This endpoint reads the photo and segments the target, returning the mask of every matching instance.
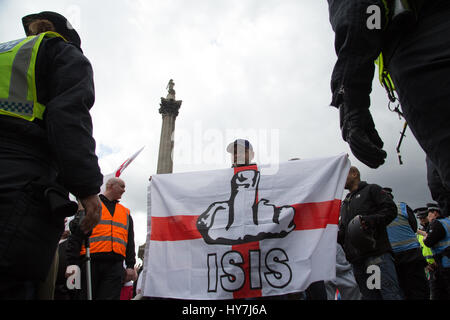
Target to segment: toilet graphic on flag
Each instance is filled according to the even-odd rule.
[[[283,238],[296,228],[294,221],[295,211],[294,207],[287,205],[277,206],[273,204],[267,199],[258,199],[258,193],[260,178],[260,172],[256,170],[246,169],[235,173],[231,180],[231,192],[228,200],[214,202],[198,217],[197,224],[197,229],[207,244],[218,245],[236,245],[271,238]]]

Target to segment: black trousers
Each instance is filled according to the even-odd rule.
[[[125,271],[123,265],[123,261],[100,260],[92,259],[91,262],[91,274],[92,296],[92,300],[120,300],[120,295]],[[82,268],[81,299],[86,301],[87,297],[86,268],[86,264],[84,264]]]
[[[306,300],[327,300],[327,295],[324,281],[318,281],[310,284],[310,285],[306,290]]]
[[[50,209],[43,199],[35,199],[27,190],[17,192],[3,193],[0,194],[0,275],[11,279],[16,278],[19,282],[24,281],[37,282],[45,280],[51,265],[52,264],[59,240],[64,229],[64,217],[55,217],[50,213]]]
[[[425,269],[425,261],[421,260],[412,261],[403,263],[396,263],[396,269],[400,287],[406,300],[430,300],[430,290],[428,282],[426,278]]]
[[[443,215],[449,216],[450,212],[450,189],[446,188],[443,184],[443,180],[440,175],[435,165],[431,161],[427,156],[426,160],[427,170],[427,176],[428,184],[432,197],[438,204],[442,211]]]
[[[33,283],[45,280],[54,257],[59,240],[64,229],[64,217],[57,217],[51,214],[48,202],[43,193],[30,186],[30,182],[38,178],[45,177],[49,179],[54,178],[56,171],[51,166],[51,159],[43,154],[39,156],[32,147],[19,144],[3,139],[4,133],[0,129],[0,277],[9,279],[9,288],[15,287],[14,282],[26,292],[25,296],[29,297]]]
[[[431,284],[432,300],[450,300],[450,268],[443,268],[439,267],[432,275]]]
[[[388,48],[393,53],[388,62],[388,66],[401,102],[402,110],[412,132],[434,167],[438,175],[436,176],[445,191],[450,189],[450,63],[450,5],[447,1],[427,1],[420,15],[417,25],[403,33],[400,41],[392,45],[396,49]],[[436,181],[432,181],[430,185],[435,185]],[[431,191],[435,193],[440,191],[436,189]]]
[[[25,281],[18,278],[13,278],[6,276],[2,276],[0,279],[0,300],[36,300],[37,296],[38,283],[30,281]]]

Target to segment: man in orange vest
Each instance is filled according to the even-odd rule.
[[[92,298],[96,300],[119,300],[122,284],[131,280],[135,281],[137,276],[134,266],[136,261],[135,256],[135,249],[133,223],[129,209],[120,204],[119,201],[125,191],[125,183],[122,179],[116,178],[112,178],[106,182],[106,191],[100,197],[102,204],[102,218],[89,237],[91,260]],[[67,257],[69,265],[80,265],[86,253],[85,243],[85,239],[80,232],[75,232],[69,239]],[[81,297],[86,299],[86,273],[84,269],[82,272],[81,291]],[[126,268],[124,271],[123,264],[125,260]]]

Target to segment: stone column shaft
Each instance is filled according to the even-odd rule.
[[[161,107],[159,111],[162,115],[162,124],[159,150],[157,170],[157,174],[172,173],[173,169],[173,161],[172,154],[173,156],[174,143],[175,121],[178,114],[179,109],[181,105],[182,101],[169,99],[161,98]]]

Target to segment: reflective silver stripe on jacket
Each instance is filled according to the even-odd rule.
[[[36,37],[22,45],[16,54],[13,61],[10,81],[9,94],[8,99],[0,99],[0,109],[20,115],[29,116],[33,116],[33,110],[34,102],[27,100],[28,92],[28,82],[27,78],[32,56],[34,46],[39,39],[37,35]]]
[[[119,238],[108,236],[99,236],[97,237],[91,237],[89,240],[90,244],[97,242],[101,242],[108,241],[108,242],[110,241],[119,243],[125,246],[126,248],[127,244],[124,240],[123,240]]]
[[[124,229],[128,231],[129,225],[129,217],[127,217],[127,225],[125,225],[121,223],[110,220],[102,220],[97,224],[100,225],[111,225]]]
[[[399,217],[393,221],[389,224],[389,227],[402,226],[406,226],[410,227],[409,222],[407,220],[403,219],[400,217]]]
[[[413,239],[408,239],[401,241],[395,242],[391,242],[391,246],[393,247],[397,247],[410,244],[412,243],[416,243],[418,241],[415,238]]]
[[[437,246],[438,245],[440,247],[445,247],[443,248],[450,246],[450,240],[446,241],[442,241],[438,242]]]
[[[450,226],[447,222],[446,220],[442,219],[443,220],[439,220],[446,230],[446,237],[449,237],[450,235]],[[450,239],[446,241],[442,241],[438,242],[437,246],[441,247],[445,247],[443,248],[450,246]]]

